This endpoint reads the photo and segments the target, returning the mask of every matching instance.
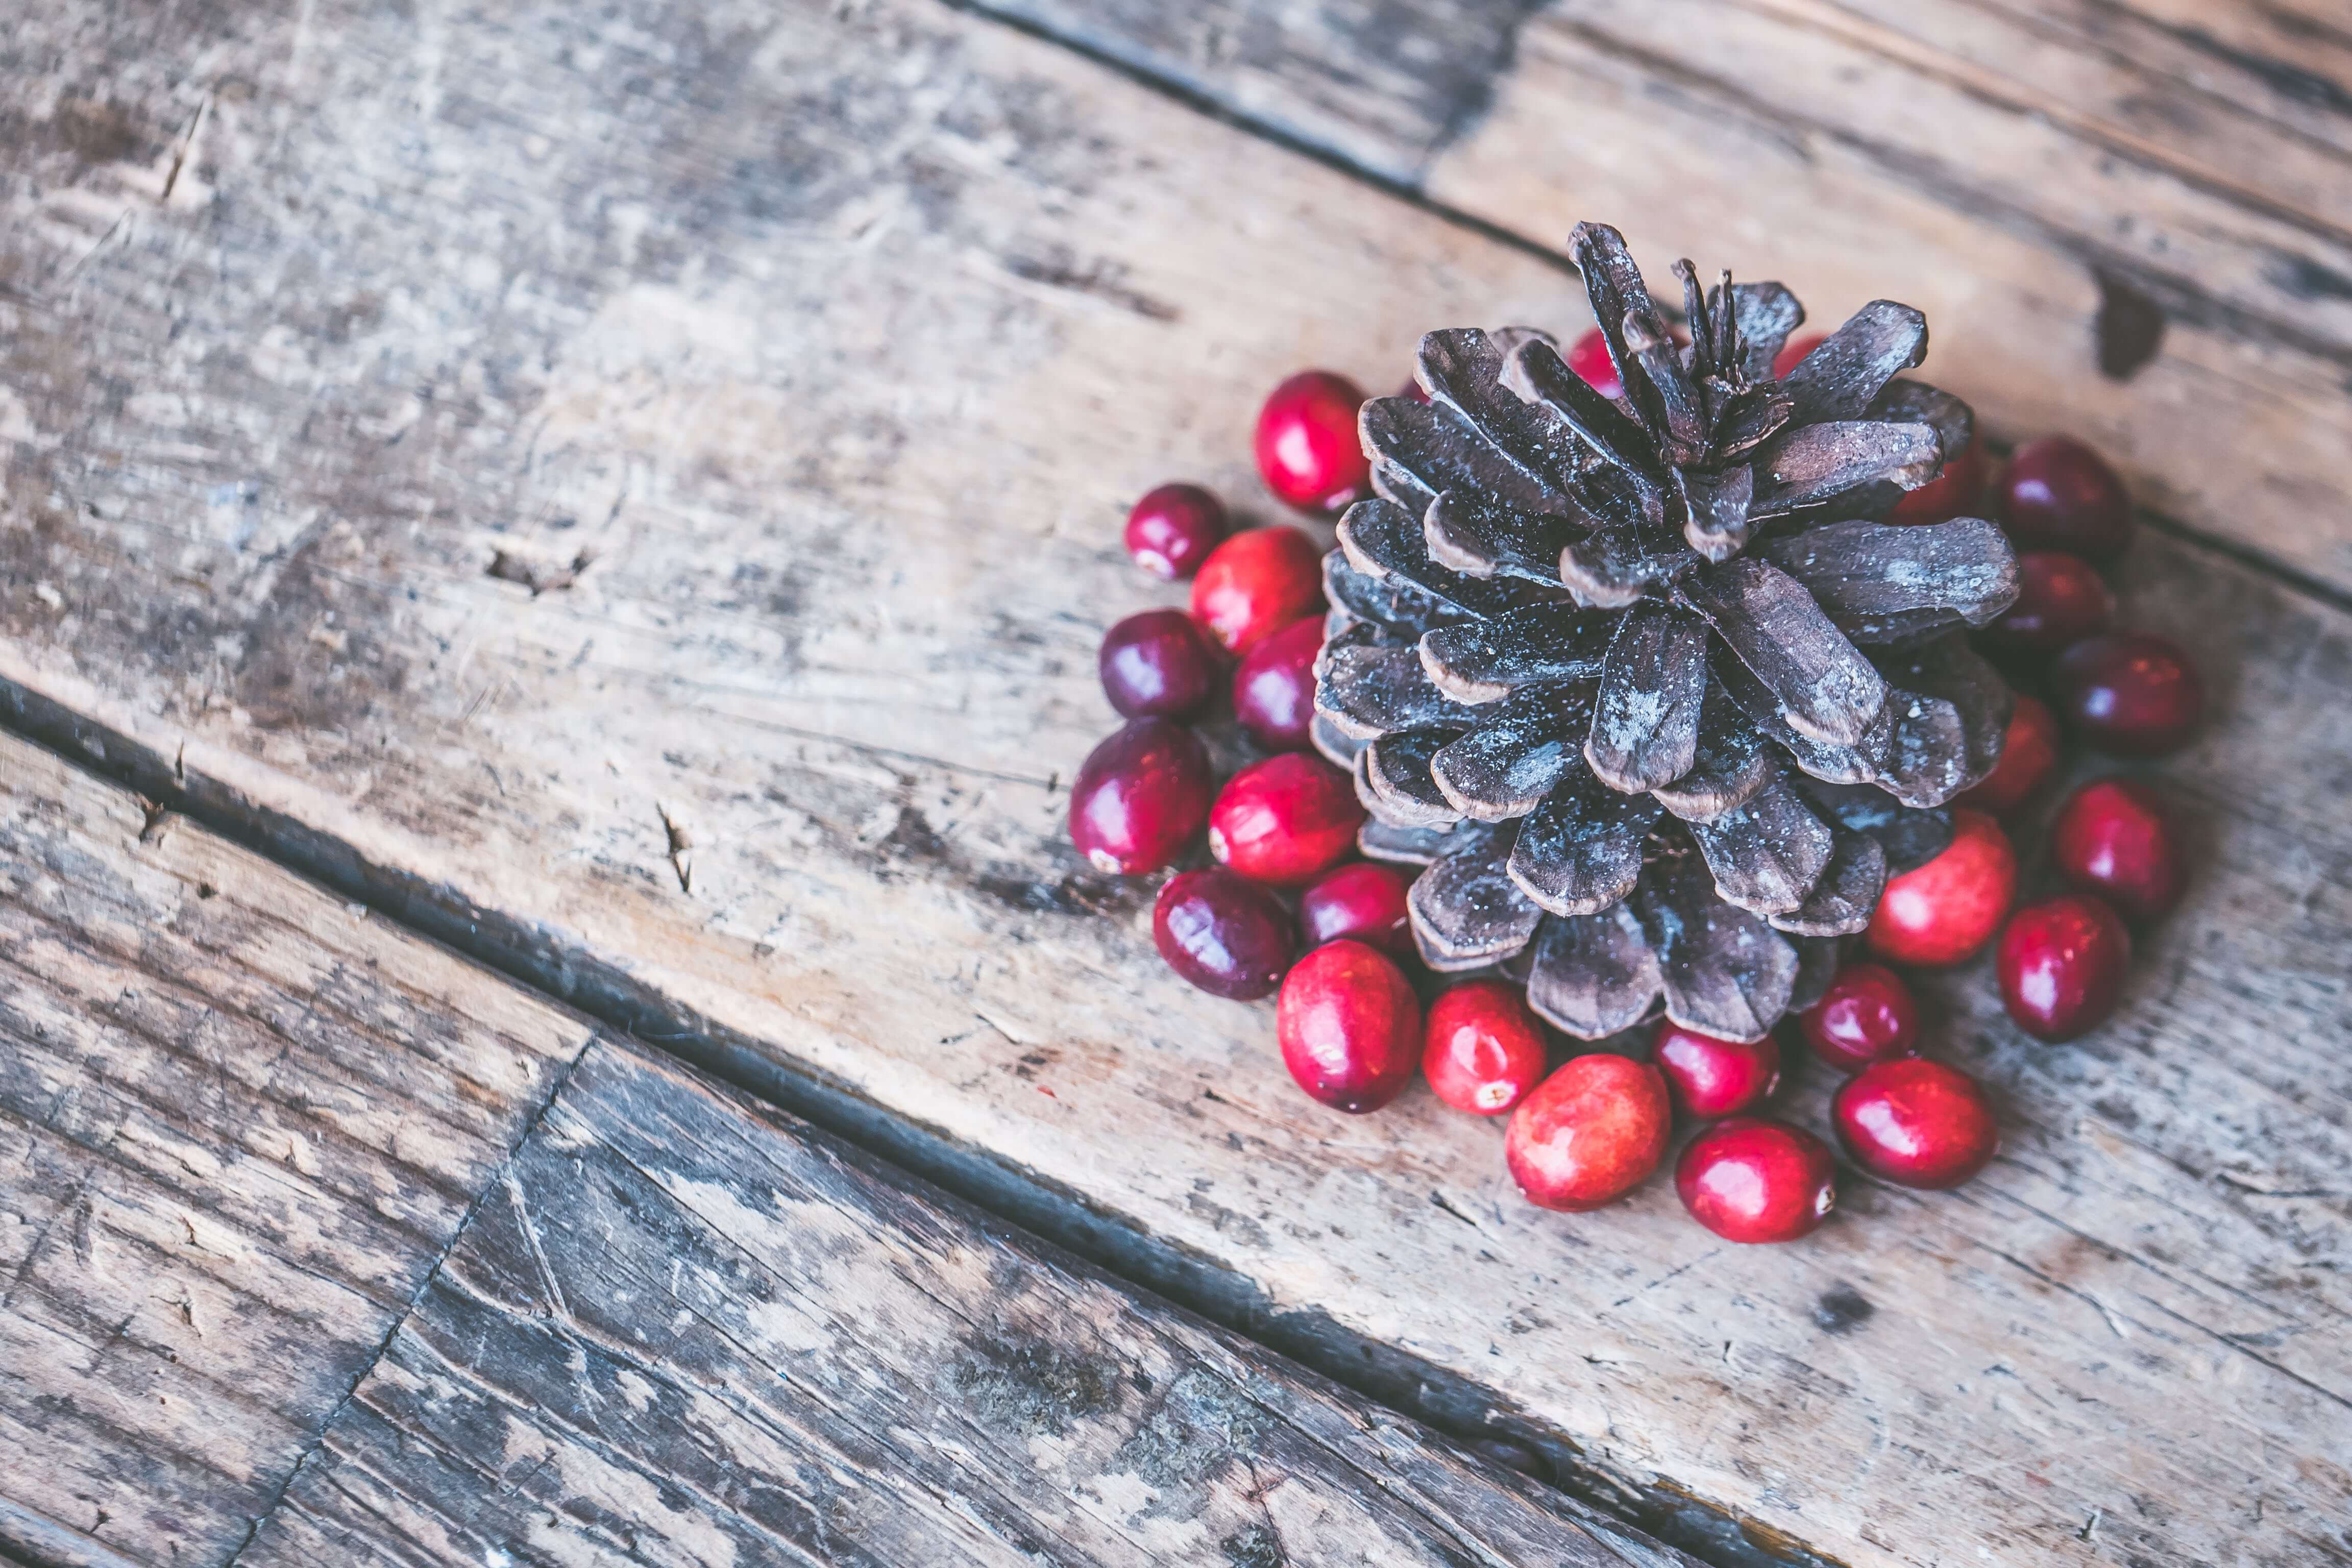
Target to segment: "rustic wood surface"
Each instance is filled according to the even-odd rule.
[[[1568,1568],[1692,1568],[1687,1560],[1192,1318],[1123,1289],[760,1109],[608,1044],[563,1012],[36,750],[0,735],[5,1147],[1,1149],[0,1553],[53,1563],[831,1563],[1559,1564]]]
[[[1704,1502],[1774,1542],[1858,1564],[1993,1559],[2292,1563],[2347,1558],[2347,1023],[2350,624],[2336,605],[2190,542],[2146,537],[2124,575],[2126,616],[2189,642],[2212,674],[2220,721],[2160,775],[2200,821],[2192,902],[2146,945],[2125,1015],[2080,1046],[2033,1047],[1999,1018],[1981,971],[1935,988],[1938,1047],[1990,1079],[2009,1148],[1986,1179],[1944,1197],[1850,1183],[1840,1221],[1801,1248],[1726,1249],[1683,1220],[1663,1183],[1595,1216],[1538,1215],[1507,1193],[1492,1129],[1443,1114],[1426,1096],[1349,1121],[1298,1098],[1271,1051],[1271,1016],[1187,991],[1150,955],[1147,887],[1097,879],[1067,852],[1058,784],[1108,721],[1091,673],[1100,627],[1148,598],[1115,547],[1119,510],[1143,484],[1185,473],[1248,498],[1246,421],[1265,385],[1307,362],[1390,383],[1427,325],[1582,319],[1557,259],[1447,219],[1000,22],[915,3],[383,13],[345,0],[178,12],[168,55],[144,17],[81,0],[28,20],[0,192],[0,431],[9,436],[0,673],[387,866],[451,888],[769,1045],[777,1060],[1022,1171],[1148,1244],[1241,1279],[1278,1314],[1310,1315],[1491,1392],[1495,1415],[1574,1447],[1587,1481]],[[1780,142],[1810,202],[1756,200],[1763,176],[1698,153],[1769,121],[1713,113],[1696,72],[1615,44],[1580,79],[1575,48],[1642,16],[1568,5],[1517,28],[1512,72],[1395,110],[1362,110],[1352,134],[1423,150],[1375,167],[1541,242],[1588,214],[1622,224],[1643,251],[1783,273],[1826,316],[1880,291],[1929,306],[1939,334],[1927,367],[2016,435],[2063,418],[2116,447],[2148,494],[2213,535],[2340,582],[2341,374],[2326,298],[2288,334],[2258,265],[2210,263],[2229,311],[2171,310],[2160,354],[2119,384],[2090,366],[2088,272],[2010,209],[1979,211],[1837,134]],[[1808,56],[1752,91],[1795,92],[1816,117],[1905,101],[1896,89],[1824,91]],[[1874,40],[1856,71],[1896,71],[1888,28],[1821,13],[1788,37]],[[2143,61],[2103,43],[2076,69],[2226,71],[2226,51]],[[2290,94],[2264,110],[2315,161],[2330,121]],[[2128,37],[2236,39],[2178,19]],[[1820,1123],[1822,1086],[1800,1083],[1792,1114]],[[2108,152],[2048,154],[2086,180]],[[2182,216],[2218,258],[2231,232]],[[1321,137],[1302,91],[1289,130]]]
[[[40,1563],[73,1560],[60,1542],[161,1564],[227,1562],[377,1353],[491,1176],[588,1037],[585,1026],[191,827],[12,737],[0,734],[0,1545]]]

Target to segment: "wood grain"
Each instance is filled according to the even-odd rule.
[[[277,1494],[458,1230],[472,1200],[587,1037],[585,1026],[257,861],[7,735],[0,738],[0,1546],[37,1561],[226,1562]]]
[[[1327,363],[1385,385],[1432,322],[1571,320],[1573,283],[1545,262],[1275,149],[1031,37],[921,5],[527,7],[410,20],[329,0],[300,11],[197,9],[180,68],[94,3],[44,13],[46,120],[11,142],[0,376],[24,406],[7,479],[0,671],[379,865],[443,884],[763,1043],[778,1060],[1068,1194],[1086,1221],[1244,1282],[1273,1320],[1313,1321],[1493,1394],[1490,1409],[1637,1505],[1681,1496],[1852,1564],[2010,1558],[2283,1564],[2343,1557],[2347,1196],[2346,781],[2346,616],[2193,547],[2145,538],[2125,584],[2128,616],[2182,637],[2214,674],[2221,722],[2165,775],[2199,809],[2200,879],[2188,909],[2147,943],[2126,1015],[2080,1047],[2032,1047],[1993,1015],[1981,972],[1939,989],[1938,1044],[1995,1084],[2010,1152],[1987,1179],[1952,1197],[1851,1185],[1841,1221],[1800,1249],[1727,1250],[1684,1222],[1662,1183],[1595,1216],[1542,1215],[1507,1194],[1491,1129],[1414,1096],[1380,1118],[1344,1121],[1298,1098],[1272,1052],[1270,1016],[1187,991],[1150,957],[1147,887],[1095,878],[1066,848],[1059,784],[1109,721],[1091,677],[1101,626],[1150,599],[1116,549],[1119,509],[1145,483],[1186,474],[1253,497],[1242,463],[1255,395],[1298,363]],[[1791,1113],[1819,1124],[1821,1085],[1806,1084]]]
[[[1297,1373],[1254,1346],[1104,1280],[792,1123],[635,1055],[599,1043],[500,1180],[242,1563],[532,1562],[919,1563],[1542,1564],[1571,1568],[1695,1568],[1687,1559],[1578,1511],[1563,1497],[1465,1457],[1412,1423]]]

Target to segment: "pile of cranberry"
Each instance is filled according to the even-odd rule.
[[[1124,539],[1133,560],[1161,579],[1192,578],[1191,610],[1150,609],[1112,626],[1098,656],[1105,693],[1128,723],[1090,753],[1073,784],[1069,818],[1074,844],[1100,871],[1144,876],[1192,859],[1204,826],[1209,860],[1167,880],[1153,910],[1154,942],[1170,967],[1203,991],[1246,1003],[1279,991],[1276,1030],[1285,1064],[1307,1095],[1346,1112],[1370,1112],[1398,1097],[1419,1069],[1445,1105],[1479,1117],[1509,1114],[1505,1156],[1532,1203],[1575,1212],[1613,1203],[1664,1159],[1675,1110],[1709,1124],[1685,1149],[1675,1169],[1678,1195],[1697,1221],[1733,1242],[1790,1241],[1812,1230],[1833,1206],[1835,1162],[1822,1138],[1759,1111],[1781,1083],[1780,1041],[1722,1041],[1661,1020],[1642,1059],[1600,1048],[1554,1066],[1555,1043],[1516,984],[1493,977],[1444,982],[1419,965],[1405,911],[1409,871],[1356,857],[1364,812],[1349,774],[1310,749],[1315,662],[1323,639],[1321,546],[1286,523],[1229,533],[1225,508],[1206,489],[1180,482],[1151,490],[1132,508]],[[1900,504],[1888,521],[1913,525],[1982,514],[2000,520],[2020,552],[2021,597],[1978,641],[2020,689],[1999,768],[1957,803],[1953,841],[1935,858],[1891,879],[1862,942],[1876,962],[1851,962],[1795,1023],[1817,1060],[1848,1076],[1832,1103],[1837,1136],[1855,1165],[1885,1181],[1934,1190],[1969,1181],[1996,1152],[1996,1121],[1980,1085],[1959,1068],[1919,1056],[1919,1009],[1895,965],[1954,966],[1999,936],[1997,969],[2008,1013],[2042,1041],[2074,1039],[2114,1011],[2128,967],[2131,924],[2156,921],[2178,903],[2185,875],[2176,834],[2159,797],[2136,779],[2105,777],[2080,787],[2059,807],[2047,838],[2058,894],[2015,909],[2020,863],[2002,821],[2035,797],[2058,766],[2061,727],[2106,754],[2150,758],[2183,745],[2201,717],[2202,683],[2183,652],[2163,638],[2110,629],[2114,601],[2097,568],[2125,549],[2134,526],[2121,480],[2093,450],[2055,437],[2019,447],[1996,477],[1979,444]],[[1356,419],[1364,394],[1338,374],[1308,371],[1282,383],[1261,409],[1255,437],[1257,469],[1280,500],[1307,514],[1334,514],[1370,493]],[[1208,748],[1188,722],[1222,719],[1228,692],[1231,715],[1262,755],[1217,786]],[[1574,345],[1569,363],[1605,394],[1620,391],[1598,332]],[[1791,342],[1781,372],[1820,342]]]

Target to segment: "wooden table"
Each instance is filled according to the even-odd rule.
[[[1442,0],[1422,6],[1065,0],[612,0],[611,5],[55,0],[0,37],[0,1555],[24,1563],[1631,1563],[2302,1564],[2352,1561],[2351,539],[2338,478],[2352,449],[2352,20],[2311,0]],[[1782,278],[1828,320],[1882,292],[1928,310],[1934,376],[2005,439],[2067,427],[2113,453],[2152,512],[2118,582],[2126,618],[2190,645],[2214,685],[2215,721],[2154,774],[2195,824],[2195,891],[2142,949],[2123,1014],[2077,1045],[2037,1047],[2005,1023],[1982,965],[1928,985],[1934,1048],[1994,1086],[2006,1149],[1986,1177],[1949,1195],[1847,1181],[1839,1220],[1801,1247],[1736,1250],[1685,1222],[1662,1181],[1599,1215],[1540,1214],[1508,1191],[1498,1136],[1413,1094],[1381,1117],[1343,1120],[1297,1095],[1271,1049],[1271,1016],[1189,991],[1150,954],[1148,885],[1101,879],[1066,847],[1064,782],[1108,721],[1092,671],[1102,626],[1148,601],[1115,536],[1135,492],[1185,475],[1275,516],[1245,467],[1255,401],[1285,372],[1324,363],[1385,388],[1432,325],[1585,322],[1560,243],[1582,216],[1618,223],[1642,257]],[[1819,1074],[1791,1089],[1789,1114],[1822,1124]]]

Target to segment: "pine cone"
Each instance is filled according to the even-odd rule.
[[[1415,936],[1433,967],[1455,971],[1506,962],[1527,978],[1530,1004],[1566,1031],[1597,1038],[1664,1010],[1678,1023],[1723,1037],[1757,1038],[1827,980],[1839,936],[1864,929],[1887,876],[1939,853],[1951,830],[1940,806],[1997,763],[2012,698],[1965,639],[2016,597],[2015,557],[1999,529],[1977,518],[1905,528],[1874,521],[1969,443],[1971,415],[1957,398],[1894,374],[1924,358],[1925,320],[1908,306],[1873,301],[1778,381],[1772,362],[1803,310],[1780,285],[1720,282],[1702,297],[1689,261],[1677,263],[1692,342],[1678,348],[1613,228],[1579,225],[1573,249],[1625,391],[1612,400],[1569,370],[1549,336],[1525,329],[1437,331],[1422,340],[1417,379],[1430,399],[1384,398],[1365,405],[1360,429],[1381,497],[1349,510],[1325,572],[1332,610],[1318,673],[1318,743],[1353,769],[1368,809],[1367,854],[1428,864],[1410,899]]]

